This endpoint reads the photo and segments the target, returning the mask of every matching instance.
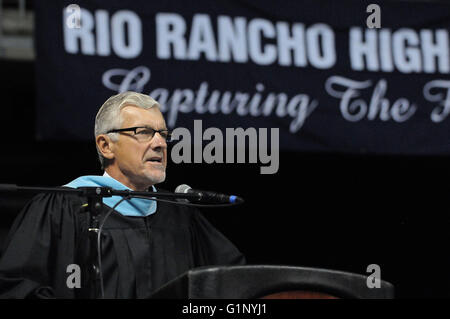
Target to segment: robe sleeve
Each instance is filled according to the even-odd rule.
[[[235,246],[232,242],[228,239],[207,220],[200,212],[195,212],[192,217],[191,228],[191,233],[193,240],[194,247],[193,248],[196,267],[212,265],[240,265],[245,264],[245,257]]]
[[[15,220],[7,237],[0,262],[0,298],[54,298],[54,290],[52,287],[52,280],[55,270],[51,262],[55,241],[54,235],[62,232],[58,225],[64,212],[67,212],[67,203],[64,203],[63,196],[51,195],[38,195],[31,200],[20,213]]]

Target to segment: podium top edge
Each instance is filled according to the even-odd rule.
[[[365,280],[367,279],[369,274],[367,275],[345,271],[316,267],[310,267],[287,265],[275,265],[255,264],[253,265],[241,265],[219,266],[205,266],[194,268],[188,271],[188,273],[193,274],[204,272],[216,273],[223,272],[265,271],[266,272],[281,271],[298,272],[316,274],[324,274],[332,276],[354,278],[354,279]],[[380,280],[381,283],[389,287],[394,287],[393,284],[385,280]]]

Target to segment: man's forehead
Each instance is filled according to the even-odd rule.
[[[123,122],[142,122],[141,125],[157,123],[165,124],[164,118],[161,112],[158,107],[153,107],[149,109],[145,109],[132,105],[125,105],[121,110],[121,115]]]

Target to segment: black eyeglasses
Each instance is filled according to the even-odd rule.
[[[129,131],[134,132],[134,135],[138,141],[145,142],[149,141],[154,137],[155,133],[159,133],[162,136],[166,142],[171,142],[172,138],[172,132],[166,129],[160,130],[156,130],[152,128],[143,126],[141,127],[134,127],[118,129],[114,129],[107,132],[108,133],[118,133],[125,132]]]

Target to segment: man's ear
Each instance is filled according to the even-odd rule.
[[[110,137],[107,135],[103,134],[96,136],[96,144],[98,149],[104,157],[111,160],[115,157],[114,152],[114,144]]]

